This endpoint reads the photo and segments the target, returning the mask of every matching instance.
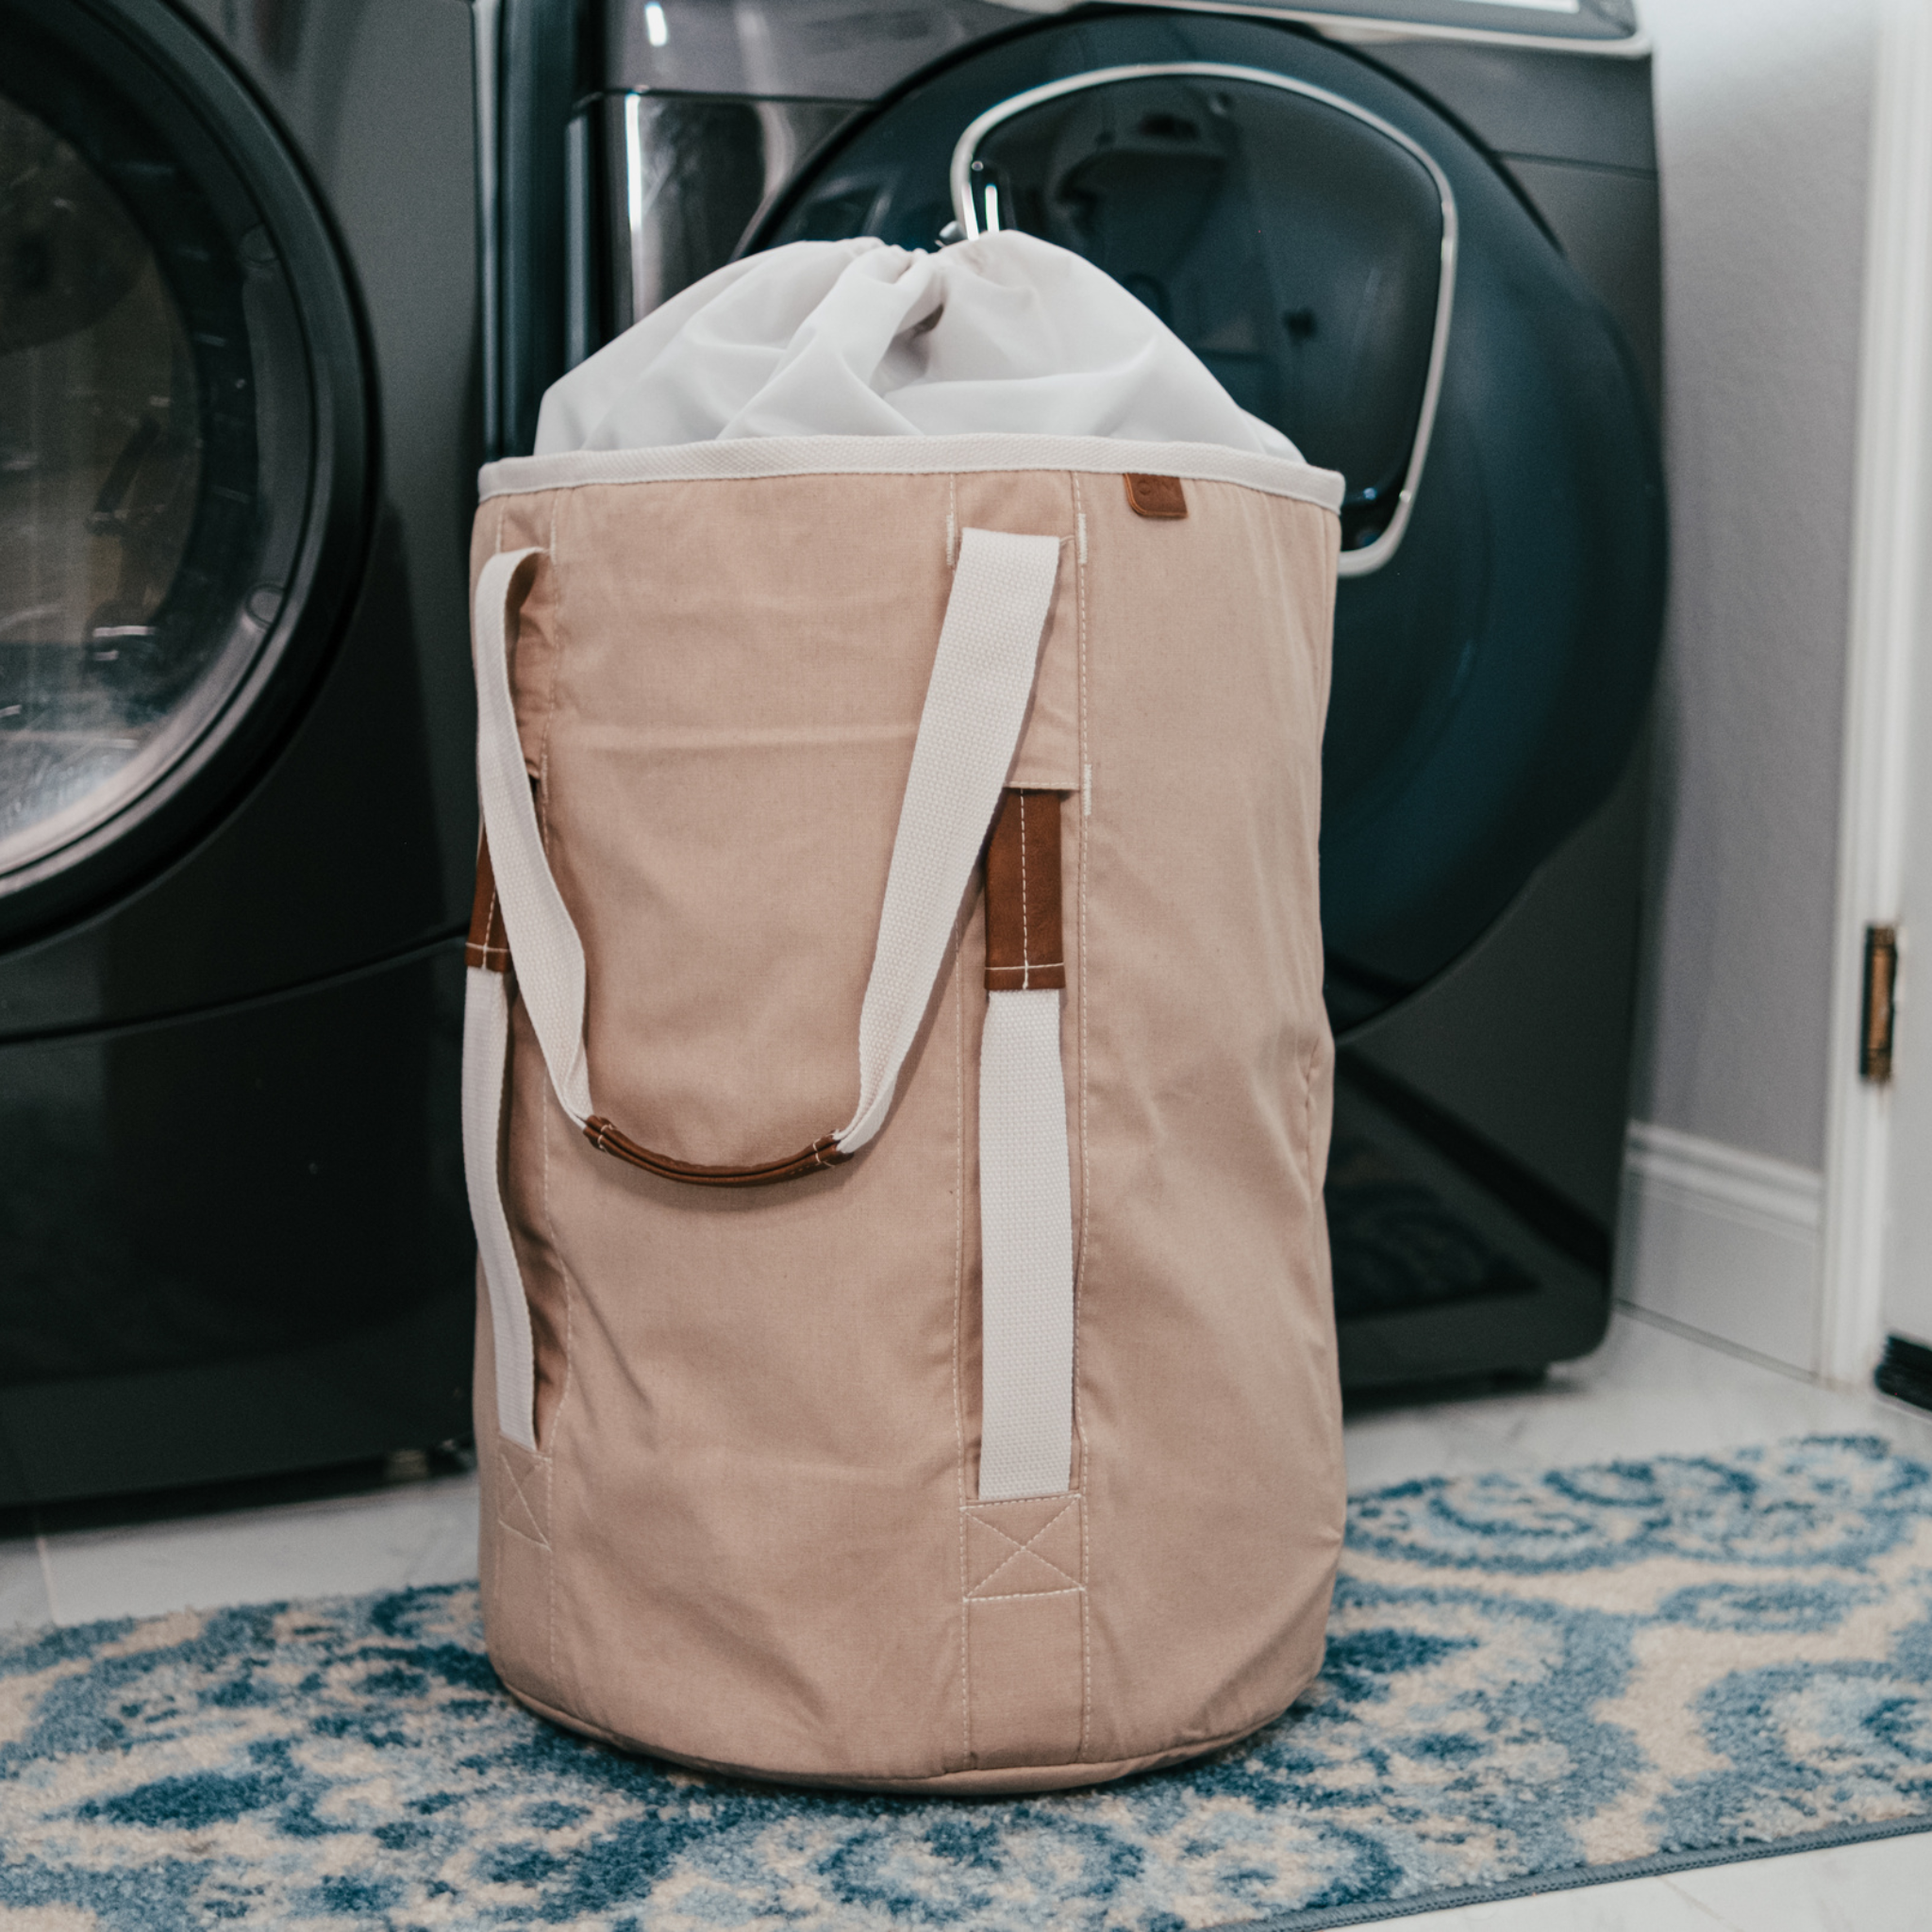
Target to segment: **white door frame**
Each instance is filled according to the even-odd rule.
[[[1879,10],[1867,235],[1830,1033],[1819,1362],[1827,1380],[1866,1387],[1884,1342],[1883,1301],[1892,1124],[1889,1091],[1860,1079],[1858,1052],[1867,925],[1896,922],[1905,890],[1914,662],[1926,631],[1925,551],[1932,535],[1932,0],[1888,0]],[[1909,936],[1900,933],[1900,991],[1909,969]]]

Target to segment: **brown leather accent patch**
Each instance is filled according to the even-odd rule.
[[[1161,475],[1127,474],[1124,478],[1129,506],[1140,516],[1156,519],[1184,519],[1189,513],[1183,486],[1180,478]]]
[[[795,1178],[844,1162],[852,1157],[838,1148],[834,1135],[826,1135],[800,1152],[771,1162],[751,1166],[713,1166],[686,1162],[650,1151],[626,1137],[604,1117],[593,1115],[587,1119],[582,1131],[594,1147],[642,1170],[672,1180],[699,1186],[741,1187],[767,1185]]]
[[[473,910],[465,949],[465,965],[502,973],[507,972],[510,962],[500,903],[496,893],[487,839],[479,843]]]
[[[1067,983],[1062,938],[1060,826],[1061,796],[1054,791],[1008,790],[1004,792],[986,855],[986,986],[989,991],[1020,991],[1064,988]]]

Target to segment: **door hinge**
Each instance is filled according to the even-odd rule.
[[[1859,1058],[1860,1077],[1875,1084],[1889,1084],[1892,1075],[1894,1005],[1897,961],[1897,927],[1872,924],[1865,928],[1862,1015]]]

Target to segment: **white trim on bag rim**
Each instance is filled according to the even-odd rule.
[[[508,458],[483,466],[478,480],[480,498],[608,484],[662,481],[741,480],[815,475],[913,475],[1038,470],[1117,475],[1144,474],[1231,484],[1339,511],[1344,486],[1341,474],[1289,459],[1214,444],[1130,441],[1101,437],[1000,432],[948,436],[816,436],[729,439],[656,447],[571,451],[549,456]]]

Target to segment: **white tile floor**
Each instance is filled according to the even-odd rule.
[[[1530,1471],[1619,1455],[1701,1452],[1815,1431],[1885,1434],[1903,1452],[1932,1460],[1932,1416],[1866,1394],[1833,1391],[1636,1316],[1620,1316],[1604,1349],[1531,1391],[1369,1412],[1350,1422],[1347,1457],[1354,1490],[1422,1475],[1507,1469]],[[61,1530],[0,1544],[0,1624],[63,1623],[310,1594],[336,1595],[474,1575],[476,1495],[474,1477],[450,1474],[354,1496],[108,1528]],[[1932,1924],[1932,1834],[1428,1914],[1398,1923],[1418,1932],[1924,1932]]]
[[[475,1575],[476,1491],[475,1476],[464,1474],[394,1485],[361,1494],[105,1528],[58,1530],[28,1540],[0,1543],[0,1622],[79,1624],[98,1619],[310,1595],[352,1594],[406,1585],[461,1580]]]

